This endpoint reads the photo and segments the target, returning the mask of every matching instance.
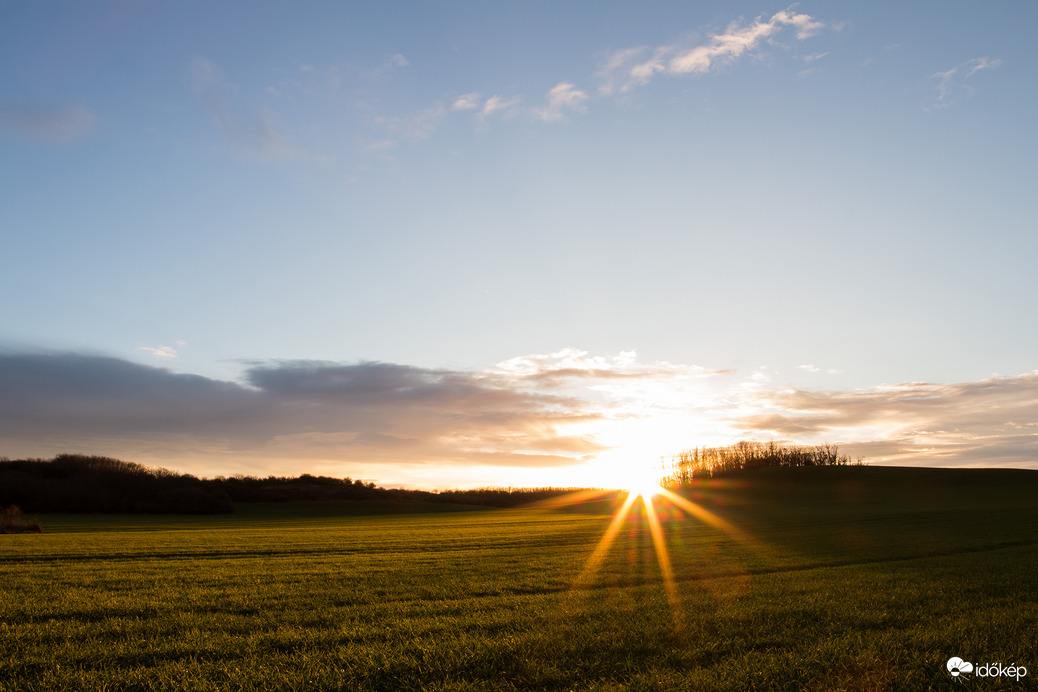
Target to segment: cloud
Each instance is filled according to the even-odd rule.
[[[547,104],[544,108],[536,110],[536,118],[546,122],[555,122],[567,119],[567,113],[582,113],[586,111],[585,103],[589,96],[584,92],[575,88],[572,83],[562,82],[551,89],[547,94]]]
[[[230,412],[247,410],[256,400],[254,393],[232,383],[219,382],[195,375],[175,374],[164,369],[135,364],[117,358],[69,353],[45,354],[17,354],[0,354],[0,439],[10,446],[12,440],[29,439],[72,446],[81,449],[90,447],[92,441],[115,437],[175,432],[192,436],[220,435]]]
[[[628,77],[633,63],[637,62],[648,49],[644,47],[634,47],[614,51],[599,64],[596,74],[600,81],[599,92],[603,94],[611,94],[618,90],[625,91],[630,88],[627,84]]]
[[[54,143],[61,143],[81,138],[93,130],[95,123],[95,118],[92,112],[83,106],[68,106],[62,107],[34,104],[0,103],[0,132],[6,132],[11,134]]]
[[[979,71],[986,69],[993,69],[999,66],[1001,63],[1001,59],[994,59],[986,57],[981,57],[963,64],[970,67],[969,71],[965,74],[964,78],[969,78]]]
[[[346,364],[312,361],[253,363],[246,368],[242,382],[224,382],[107,357],[72,353],[0,354],[0,438],[5,454],[47,455],[70,450],[85,450],[125,457],[176,459],[207,453],[214,465],[227,458],[277,458],[282,468],[298,460],[335,458],[353,464],[438,464],[459,466],[484,464],[536,467],[567,465],[602,448],[591,435],[566,431],[565,427],[599,418],[578,398],[513,386],[506,379],[473,373],[372,362]]]
[[[472,92],[458,97],[451,106],[451,111],[465,111],[478,109],[480,106],[480,96],[477,92]]]
[[[175,359],[179,357],[178,352],[173,347],[162,345],[155,347],[142,347],[138,350],[146,351],[154,356],[160,358],[166,358]],[[183,342],[179,342],[178,343],[183,344]]]
[[[497,113],[507,113],[514,110],[523,99],[517,96],[508,99],[495,95],[487,99],[480,112],[480,115],[485,117]]]
[[[447,112],[446,107],[441,103],[437,103],[430,107],[406,116],[396,117],[389,117],[381,116],[374,119],[375,124],[384,128],[392,134],[412,139],[428,139],[443,122]]]
[[[241,115],[228,103],[226,86],[215,63],[208,59],[199,57],[194,59],[191,65],[192,86],[196,94],[208,110],[217,129],[240,154],[267,160],[275,160],[298,156],[301,152],[293,146],[290,139],[278,132],[275,126],[275,118],[270,112],[262,112],[250,115]]]
[[[523,98],[519,96],[505,98],[496,94],[484,100],[476,91],[457,97],[449,109],[453,112],[468,111],[475,111],[476,120],[483,123],[489,117],[495,114],[507,116],[515,113]]]
[[[376,152],[383,151],[394,148],[399,145],[396,140],[388,139],[383,139],[381,140],[377,140],[366,144],[364,148],[369,152]]]
[[[711,35],[704,43],[690,48],[673,45],[665,45],[654,48],[628,48],[615,51],[602,62],[597,73],[600,80],[599,92],[605,94],[622,93],[646,84],[657,74],[673,75],[704,74],[724,65],[732,63],[745,55],[757,52],[764,43],[774,40],[775,36],[788,27],[795,29],[796,40],[803,40],[815,35],[830,25],[807,14],[800,14],[788,9],[776,13],[766,20],[759,17],[745,26],[738,21],[730,23],[724,32]]]
[[[876,464],[1038,466],[1038,373],[953,384],[912,383],[847,391],[811,391],[774,385],[771,370],[762,366],[736,378],[730,371],[676,363],[641,361],[633,350],[603,357],[568,347],[549,354],[521,355],[480,371],[426,368],[384,362],[270,361],[244,363],[240,380],[223,381],[103,356],[64,352],[0,353],[0,455],[47,456],[68,450],[104,454],[181,469],[187,459],[194,473],[296,473],[330,465],[340,472],[376,478],[422,468],[457,478],[478,467],[535,471],[638,457],[654,458],[696,445],[726,444],[741,439],[777,439],[809,444],[832,440],[853,456],[863,455]]]
[[[1009,465],[1034,467],[1038,456],[1038,372],[1014,377],[997,377],[982,381],[951,384],[912,383],[844,392],[814,392],[799,390],[761,393],[756,402],[762,405],[763,412],[731,418],[732,425],[749,436],[775,436],[792,439],[839,440],[869,454],[876,462],[921,465]]]
[[[967,81],[980,71],[994,69],[1001,65],[1001,60],[987,57],[982,57],[964,62],[946,71],[936,73],[930,78],[936,82],[937,101],[933,108],[943,108],[948,106],[962,93],[972,94],[974,89]]]
[[[379,81],[384,79],[399,69],[409,67],[410,63],[408,59],[400,53],[396,53],[389,58],[383,63],[377,67],[361,70],[358,75],[363,79],[371,81]]]
[[[761,16],[749,23],[733,22],[722,32],[709,36],[706,42],[698,46],[664,45],[655,48],[645,47],[624,48],[613,52],[603,60],[595,74],[599,81],[598,95],[618,94],[647,83],[657,74],[678,75],[709,72],[719,66],[733,62],[746,55],[759,52],[765,43],[775,43],[779,34],[791,30],[796,40],[804,40],[827,28],[839,29],[840,25],[819,20],[790,8],[776,13],[766,20]],[[379,116],[372,119],[374,124],[387,130],[393,136],[382,140],[396,142],[396,138],[423,139],[430,137],[451,113],[471,112],[478,127],[485,124],[487,118],[497,115],[508,117],[520,112],[523,96],[504,97],[496,94],[486,98],[474,90],[457,96],[445,104],[439,103],[408,116],[397,117]],[[561,81],[547,92],[544,105],[523,109],[527,115],[546,123],[565,121],[572,115],[586,112],[591,96],[568,81]],[[406,58],[401,61],[392,61],[372,73],[381,76],[389,67],[406,65]],[[817,53],[804,58],[808,63],[823,57],[828,53]]]
[[[827,374],[842,374],[843,370],[835,368],[828,368],[824,370],[812,364],[804,364],[797,366],[797,369],[812,374],[823,372]]]
[[[607,380],[694,377],[705,377],[732,374],[725,369],[711,371],[699,366],[675,364],[665,362],[639,363],[636,351],[623,351],[614,357],[590,356],[588,352],[573,348],[566,348],[550,354],[537,354],[517,357],[501,362],[489,371],[493,375],[509,378],[517,382],[536,383],[542,386],[555,387],[567,383],[584,380]]]

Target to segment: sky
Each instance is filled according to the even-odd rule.
[[[18,459],[72,452],[103,454],[205,476],[319,473],[402,487],[612,485],[687,448],[753,439],[808,444],[831,442],[873,464],[1038,467],[1038,234],[1035,3],[508,2],[76,2],[3,2],[0,22],[0,455]]]

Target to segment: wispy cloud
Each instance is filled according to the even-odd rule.
[[[395,140],[389,138],[366,143],[364,146],[365,150],[369,152],[380,152],[395,148],[399,143]]]
[[[766,19],[762,16],[750,22],[734,21],[723,32],[710,35],[702,44],[691,47],[675,44],[647,47],[626,48],[612,52],[600,64],[595,76],[600,83],[595,96],[568,80],[560,82],[545,93],[543,105],[523,106],[524,95],[503,96],[498,93],[485,98],[479,91],[465,92],[444,103],[439,103],[406,116],[376,116],[370,121],[389,132],[392,138],[379,140],[397,142],[399,138],[422,139],[429,137],[453,114],[470,113],[477,126],[485,125],[491,116],[515,117],[521,114],[543,123],[557,123],[586,112],[590,103],[598,96],[620,94],[647,83],[658,73],[675,76],[708,72],[746,56],[759,53],[765,45],[776,44],[783,32],[790,35],[790,40],[804,40],[827,28],[840,29],[840,24],[823,21],[790,8],[775,13]],[[823,57],[828,53],[815,53],[804,58],[808,64]]]
[[[215,63],[199,56],[191,63],[192,86],[196,94],[208,110],[217,129],[240,154],[267,160],[275,160],[296,156],[302,153],[292,145],[290,139],[277,131],[273,114],[269,112],[260,112],[244,116],[231,107],[227,97],[228,89]]]
[[[949,105],[962,93],[973,93],[973,87],[968,81],[980,71],[995,69],[1002,63],[1000,59],[985,57],[981,57],[966,61],[946,71],[935,73],[931,78],[935,83],[935,88],[937,92],[937,100],[933,108],[943,108]]]
[[[623,351],[615,356],[594,356],[585,351],[573,348],[566,348],[550,354],[536,354],[517,357],[501,362],[488,372],[492,374],[510,378],[517,382],[538,383],[548,386],[555,386],[568,381],[689,377],[705,377],[732,374],[727,370],[708,370],[700,366],[675,364],[665,362],[647,363],[640,362],[635,351]]]
[[[803,40],[815,35],[830,25],[811,16],[788,9],[776,13],[765,21],[761,16],[750,23],[732,22],[724,32],[711,35],[704,43],[689,48],[676,45],[665,45],[654,48],[628,48],[615,51],[602,62],[597,73],[600,80],[599,92],[603,94],[622,93],[646,84],[659,74],[677,76],[691,74],[704,74],[756,52],[786,28],[793,28],[796,40]]]
[[[481,98],[477,92],[473,92],[459,96],[452,104],[451,109],[453,111],[468,111],[480,108]]]
[[[829,368],[823,369],[812,364],[803,364],[797,366],[797,369],[802,370],[801,371],[814,374],[823,372],[827,374],[842,374],[844,370],[833,368]]]
[[[405,116],[390,117],[382,116],[374,118],[374,123],[387,131],[392,135],[409,139],[425,139],[431,136],[443,122],[447,113],[447,109],[443,103],[436,103],[429,107]]]
[[[95,125],[95,117],[90,110],[82,106],[50,106],[38,104],[10,103],[0,103],[0,132],[55,143],[62,143],[80,138],[92,131]]]
[[[480,111],[480,115],[485,118],[494,114],[509,114],[514,112],[521,102],[522,98],[518,96],[507,98],[495,95],[487,99]]]
[[[537,118],[546,122],[555,122],[567,119],[568,115],[574,113],[582,113],[586,111],[585,103],[588,99],[588,95],[569,82],[563,82],[550,89],[546,96],[548,102],[543,108],[537,109],[535,113]]]
[[[478,92],[472,92],[460,96],[455,99],[450,108],[451,112],[468,111],[475,111],[476,116],[483,119],[494,114],[514,114],[517,108],[522,101],[522,97],[518,96],[506,98],[496,94],[484,100]]]
[[[410,66],[410,61],[403,54],[397,53],[388,58],[385,62],[378,66],[373,68],[364,69],[359,72],[362,79],[373,81],[378,81],[390,77],[394,72]]]
[[[147,352],[158,358],[165,359],[177,359],[179,356],[178,352],[173,347],[162,345],[155,347],[143,346],[139,350]]]

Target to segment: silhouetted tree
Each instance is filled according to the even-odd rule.
[[[699,479],[710,478],[747,469],[776,467],[840,466],[863,463],[862,459],[853,460],[845,455],[840,455],[837,444],[829,443],[813,446],[783,445],[775,442],[741,441],[732,445],[716,447],[696,447],[680,452],[670,460],[669,465],[664,460],[664,467],[669,466],[669,473],[663,483],[672,487],[681,487]]]

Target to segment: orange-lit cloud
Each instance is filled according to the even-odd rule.
[[[788,439],[813,440],[839,440],[875,462],[926,465],[973,465],[1034,466],[1038,457],[1038,372],[1012,377],[996,377],[982,381],[950,384],[912,383],[845,392],[814,392],[798,390],[761,393],[758,398],[763,412],[732,418],[732,425],[748,437],[770,436]]]
[[[731,22],[723,32],[713,34],[704,42],[695,46],[666,45],[653,48],[629,48],[615,51],[600,65],[598,76],[601,81],[599,92],[605,94],[622,93],[646,84],[657,74],[672,75],[703,74],[757,51],[786,27],[795,29],[797,40],[803,40],[820,32],[828,24],[809,15],[785,9],[764,20],[761,16],[749,23]]]
[[[454,479],[455,485],[494,484],[509,475],[528,484],[609,485],[688,447],[732,443],[740,439],[786,440],[804,444],[838,442],[842,452],[866,457],[875,464],[1034,466],[1038,455],[1038,373],[947,385],[919,383],[831,393],[781,388],[727,371],[664,362],[642,363],[633,351],[607,357],[567,348],[554,353],[516,357],[482,371],[433,369],[378,362],[277,361],[246,364],[239,381],[221,381],[103,356],[68,353],[0,353],[0,455],[45,456],[71,451],[105,454],[202,474],[327,472],[369,477]]]

